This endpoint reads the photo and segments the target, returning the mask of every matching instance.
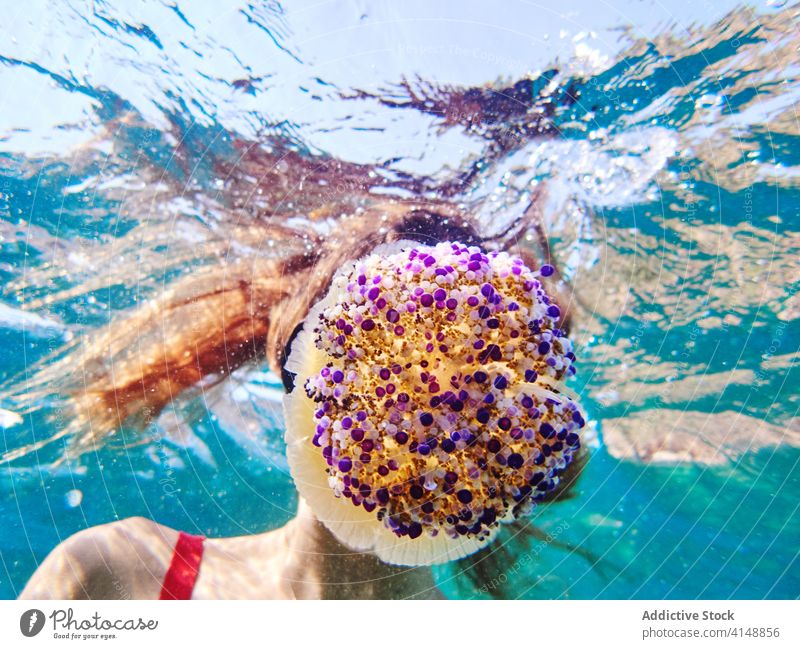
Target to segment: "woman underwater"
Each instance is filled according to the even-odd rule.
[[[107,339],[82,352],[83,387],[72,395],[76,416],[86,434],[74,436],[78,448],[93,448],[121,422],[149,423],[172,399],[198,383],[220,380],[247,362],[265,357],[286,387],[284,406],[289,467],[301,497],[296,517],[279,530],[243,537],[203,540],[139,517],[83,530],[60,545],[43,562],[22,593],[22,598],[426,598],[439,596],[429,566],[487,550],[501,526],[522,519],[536,503],[555,497],[572,484],[581,466],[584,414],[564,382],[574,371],[566,304],[554,300],[556,269],[518,244],[524,234],[537,228],[535,200],[502,233],[480,236],[466,209],[449,199],[473,172],[436,189],[437,198],[389,199],[373,194],[371,176],[357,166],[309,159],[289,152],[273,156],[252,152],[238,164],[259,166],[263,185],[290,188],[327,175],[348,189],[337,198],[304,193],[310,220],[356,207],[295,254],[298,238],[276,211],[253,226],[252,237],[282,236],[286,251],[283,257],[251,259],[181,280],[157,302],[116,323],[116,330],[140,331],[137,346],[110,371],[95,361],[107,352]],[[451,104],[471,100],[470,121],[496,123],[500,117],[490,100],[495,91],[451,95]],[[508,92],[498,94],[523,117],[530,107]],[[141,345],[141,326],[161,326],[148,345]],[[431,193],[415,179],[402,180],[420,195]],[[510,142],[494,140],[494,156],[506,152]],[[525,134],[544,133],[541,127],[526,125]]]

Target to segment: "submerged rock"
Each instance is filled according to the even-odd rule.
[[[711,465],[720,465],[736,460],[747,452],[784,445],[800,447],[800,431],[792,427],[782,427],[745,415],[729,411],[714,414],[696,411],[684,411],[668,409],[654,409],[629,414],[625,417],[603,420],[603,440],[610,454],[617,458],[642,463],[673,464],[687,463]]]

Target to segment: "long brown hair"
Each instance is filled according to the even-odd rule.
[[[4,394],[6,402],[16,400],[18,412],[33,409],[46,392],[57,392],[63,402],[59,416],[69,415],[54,436],[10,450],[2,457],[5,462],[14,460],[64,437],[66,458],[100,446],[122,427],[143,431],[169,404],[197,386],[207,387],[219,382],[249,362],[265,359],[272,370],[280,375],[290,337],[304,319],[310,307],[323,296],[335,272],[346,263],[368,254],[378,244],[404,239],[433,243],[447,240],[480,245],[489,249],[515,249],[518,254],[530,257],[532,252],[517,245],[531,226],[532,209],[526,210],[502,231],[480,237],[476,223],[462,207],[436,200],[372,200],[361,210],[337,220],[335,229],[324,235],[311,228],[276,226],[267,220],[249,224],[265,240],[271,237],[282,245],[279,253],[269,256],[257,254],[203,266],[165,287],[158,297],[110,322],[106,327],[73,343],[57,362],[43,363],[18,393]]]
[[[102,329],[86,331],[24,374],[24,380],[13,377],[0,386],[2,405],[22,414],[37,410],[45,400],[59,402],[58,432],[48,438],[19,445],[0,455],[0,463],[16,460],[57,440],[64,440],[64,457],[78,455],[102,444],[124,426],[141,432],[162,412],[166,405],[194,387],[216,384],[247,363],[264,357],[273,371],[280,372],[286,343],[313,303],[324,293],[334,272],[346,261],[357,259],[381,243],[403,238],[429,242],[459,240],[492,249],[514,249],[519,256],[534,255],[533,248],[521,244],[524,236],[533,233],[539,254],[535,263],[553,262],[539,213],[540,189],[508,224],[491,231],[474,217],[480,206],[464,198],[479,169],[486,173],[502,158],[532,138],[557,136],[551,119],[557,106],[570,106],[580,92],[571,85],[565,89],[551,83],[557,72],[551,70],[535,79],[523,79],[511,85],[462,88],[404,81],[390,96],[407,96],[407,101],[380,100],[388,106],[439,115],[442,129],[459,126],[480,134],[488,146],[465,172],[439,181],[391,170],[385,165],[362,165],[300,150],[296,143],[273,135],[254,142],[226,134],[234,154],[216,158],[208,154],[214,174],[225,187],[214,198],[223,215],[220,222],[207,225],[197,246],[173,236],[165,254],[158,246],[174,229],[155,192],[131,203],[129,211],[139,210],[149,218],[114,245],[91,251],[96,267],[104,269],[69,289],[52,292],[64,273],[57,265],[33,270],[13,286],[26,309],[41,309],[116,282],[130,285],[130,268],[116,263],[121,253],[134,258],[141,267],[184,268],[178,278],[159,283],[138,277],[135,282],[146,287],[143,305],[115,318]],[[203,203],[209,199],[186,182],[197,160],[180,118],[168,116],[175,146],[169,171],[155,162],[137,168],[145,186],[166,187],[164,202],[175,196]],[[124,150],[147,124],[130,111],[106,122],[109,140]],[[568,315],[571,296],[562,301],[562,312]],[[348,98],[356,100],[372,96],[360,91]]]

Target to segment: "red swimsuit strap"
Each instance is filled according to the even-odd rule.
[[[173,554],[171,562],[164,579],[159,599],[164,600],[176,600],[191,599],[192,594],[202,558],[204,537],[180,532]]]

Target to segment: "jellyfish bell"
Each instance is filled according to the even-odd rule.
[[[388,564],[429,565],[465,557],[490,543],[502,525],[523,515],[559,483],[559,477],[577,454],[584,420],[575,395],[563,383],[574,372],[572,344],[558,326],[559,308],[551,302],[539,278],[553,272],[547,265],[535,272],[507,252],[485,252],[477,247],[448,242],[432,246],[401,242],[376,249],[374,253],[342,268],[333,279],[327,295],[313,307],[292,346],[286,369],[295,375],[295,389],[284,397],[288,462],[298,489],[318,519],[345,545],[355,550],[372,552]]]

